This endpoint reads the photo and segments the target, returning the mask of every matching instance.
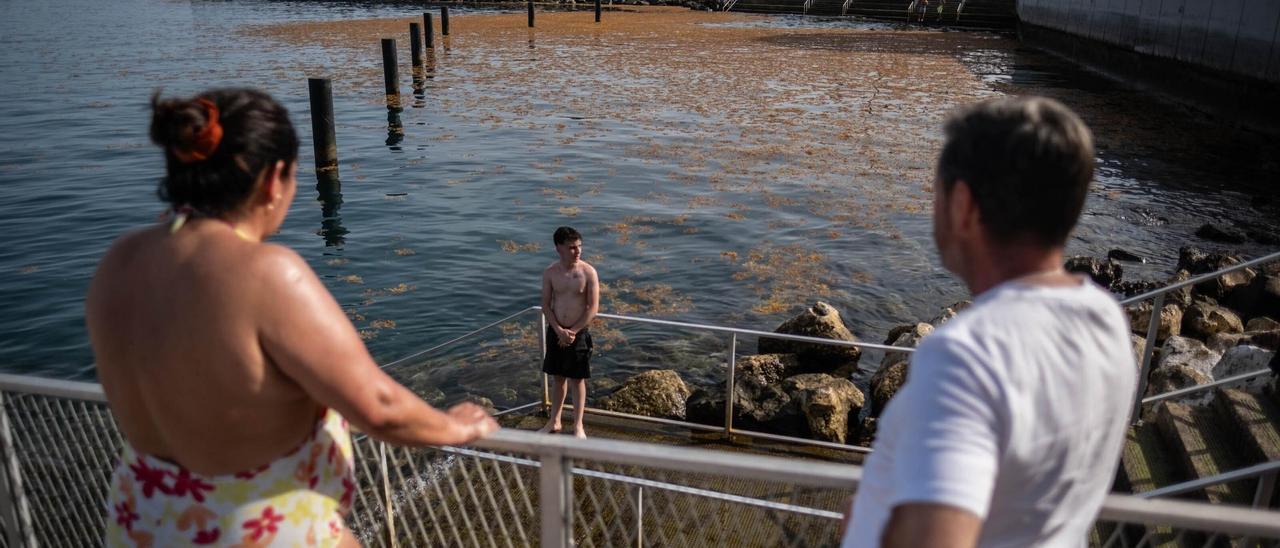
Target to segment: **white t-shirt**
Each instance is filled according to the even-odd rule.
[[[867,460],[843,548],[878,546],[892,508],[903,503],[939,503],[970,511],[984,520],[978,544],[986,547],[1081,546],[1114,479],[1137,377],[1126,318],[1112,296],[1091,282],[1072,287],[1031,286],[1014,281],[989,289],[967,310],[922,341],[911,362],[907,382],[882,413],[873,452]]]

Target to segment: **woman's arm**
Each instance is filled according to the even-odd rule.
[[[259,339],[266,355],[288,376],[294,380],[317,402],[337,410],[360,430],[379,440],[404,445],[453,445],[466,443],[494,431],[498,425],[480,408],[472,404],[461,404],[444,413],[435,409],[384,373],[375,363],[352,325],[336,301],[301,257],[286,247],[265,245],[253,263],[248,280],[261,280],[264,286],[261,291]]]

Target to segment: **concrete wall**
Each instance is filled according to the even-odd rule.
[[[1273,83],[1280,83],[1280,0],[1018,0],[1017,9],[1023,23],[1047,28],[1094,40],[1135,52],[1179,61]]]

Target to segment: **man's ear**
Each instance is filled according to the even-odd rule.
[[[948,199],[949,213],[952,226],[951,227],[954,232],[968,236],[975,235],[981,231],[981,216],[970,187],[964,180],[958,180],[950,187]]]

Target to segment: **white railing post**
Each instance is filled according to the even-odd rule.
[[[546,315],[539,309],[539,334],[540,348],[539,359],[545,361],[547,340],[546,339]],[[542,381],[542,390],[543,392],[542,405],[544,413],[549,413],[551,403],[549,389],[549,381],[548,377],[545,373],[541,373],[542,368],[540,360],[538,367]]]
[[[644,508],[643,509],[644,494],[644,490],[643,486],[637,486],[635,499],[636,509],[636,548],[643,548],[644,545],[643,538]]]
[[[1161,293],[1155,297],[1153,302],[1140,367],[1134,406],[1130,418],[1130,424],[1135,423],[1140,419],[1143,395],[1146,389],[1150,364],[1160,323],[1165,294]]]
[[[731,338],[728,366],[728,371],[725,389],[725,421],[724,432],[726,439],[731,439],[733,426],[733,418],[735,406],[735,391],[736,353],[737,333],[732,333]]]
[[[573,545],[573,526],[572,521],[573,513],[571,503],[573,495],[572,460],[565,458],[560,451],[548,451],[541,454],[539,478],[540,538],[542,547],[569,547]]]
[[[387,447],[385,442],[378,442],[379,452],[379,466],[384,492],[384,512],[386,523],[387,541],[387,545],[395,548],[396,544],[396,537],[394,523],[394,513],[392,507],[392,493],[389,478],[389,471],[387,463]]]
[[[1255,508],[1266,508],[1272,498],[1277,481],[1277,471],[1260,476],[1252,506]]]
[[[13,442],[13,437],[5,399],[6,394],[0,391],[0,455],[3,459],[3,470],[0,470],[0,517],[3,521],[6,535],[6,545],[12,547],[23,546],[33,548],[39,545],[34,536],[29,506],[22,483],[16,447]]]

